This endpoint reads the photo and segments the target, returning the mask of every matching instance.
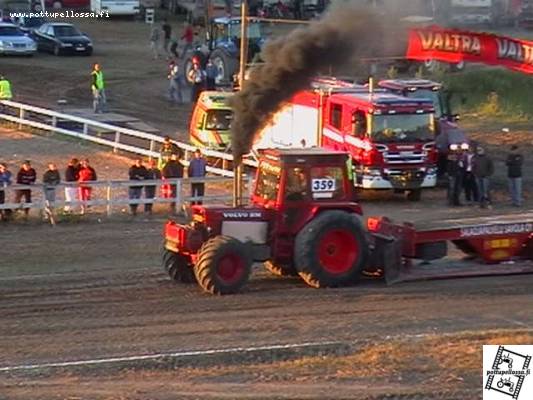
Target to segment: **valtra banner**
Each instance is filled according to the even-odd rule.
[[[440,61],[455,63],[462,61],[473,62],[502,66],[525,73],[533,73],[533,42],[524,40],[484,33],[447,29],[436,26],[420,29],[411,29],[409,33],[409,43],[406,58],[416,60],[434,59]]]

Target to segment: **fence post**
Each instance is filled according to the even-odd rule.
[[[106,198],[106,210],[107,216],[110,216],[112,213],[112,206],[111,201],[112,199],[111,194],[111,190],[112,182],[111,181],[107,181]]]
[[[25,118],[25,110],[22,108],[20,108],[19,113],[19,117],[21,120]],[[23,129],[23,123],[21,122],[19,122],[18,129],[21,130]]]
[[[182,198],[181,194],[182,184],[182,179],[178,179],[176,185],[176,189],[175,208],[175,213],[179,213],[182,209],[182,202],[181,198]]]
[[[52,116],[52,125],[55,129],[57,126],[57,118],[56,116]]]
[[[115,144],[119,144],[120,142],[120,133],[121,132],[117,131],[115,133]],[[116,145],[115,145],[113,149],[113,152],[116,153],[118,152],[118,149]]]
[[[88,133],[88,125],[89,124],[85,123],[83,125],[83,134],[87,135]]]
[[[150,145],[149,148],[150,152],[154,152],[155,150],[155,142],[152,138],[150,141]],[[153,158],[151,154],[149,157],[150,162]]]

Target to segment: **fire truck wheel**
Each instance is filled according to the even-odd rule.
[[[175,281],[183,283],[192,283],[196,282],[192,266],[187,258],[181,255],[175,253],[165,249],[163,251],[163,265],[166,271],[171,278]]]
[[[252,262],[252,258],[245,244],[236,239],[225,236],[218,236],[206,241],[200,250],[198,258],[194,267],[194,272],[199,285],[207,292],[218,295],[231,294],[238,292],[247,282],[251,272]]]
[[[367,262],[368,256],[368,246],[363,228],[358,217],[348,212],[337,211],[326,211],[320,214],[303,228],[296,237],[294,255],[296,268],[304,282],[313,287],[332,287],[341,286],[353,283],[358,279]]]
[[[406,196],[409,201],[414,201],[416,202],[421,200],[422,189],[414,189],[412,190],[410,190],[406,191]]]
[[[275,264],[271,261],[266,261],[264,264],[265,268],[271,273],[276,276],[298,276],[298,272],[295,268],[294,266],[283,265],[279,264]]]

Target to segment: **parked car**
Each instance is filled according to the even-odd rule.
[[[20,55],[31,56],[36,52],[37,48],[35,41],[22,31],[14,24],[0,22],[0,54],[5,55]]]
[[[16,23],[22,31],[27,33],[31,33],[36,29],[37,29],[46,22],[45,18],[39,17],[19,17]]]
[[[81,54],[89,57],[93,51],[93,46],[90,38],[78,30],[74,25],[66,23],[45,23],[37,29],[33,31],[33,37],[37,43],[38,51],[51,52],[57,56],[67,54]]]

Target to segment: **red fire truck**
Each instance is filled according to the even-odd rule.
[[[301,91],[275,115],[270,125],[265,128],[254,148],[288,147],[321,147],[349,152],[352,157],[356,186],[366,189],[392,189],[398,192],[405,192],[410,200],[419,200],[422,189],[436,186],[436,163],[434,106],[430,99],[409,98],[381,90],[371,91],[366,87],[328,78],[314,80],[309,90]]]

